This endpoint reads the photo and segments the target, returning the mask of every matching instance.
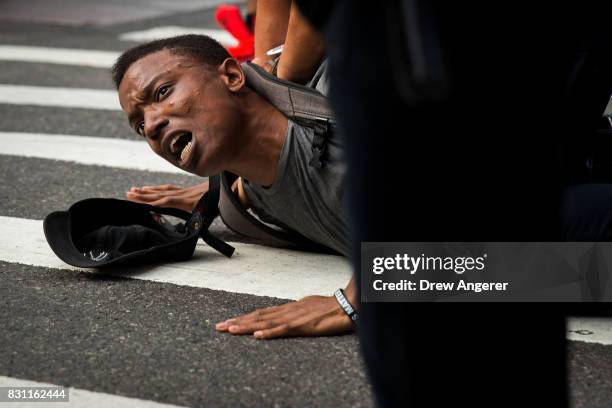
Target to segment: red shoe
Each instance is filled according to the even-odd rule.
[[[241,61],[244,61],[252,59],[254,55],[254,36],[245,23],[238,7],[233,5],[220,5],[215,12],[215,19],[219,25],[227,31],[238,40],[238,46],[227,47],[228,52],[235,58]]]
[[[252,60],[254,56],[254,40],[252,39],[248,42],[242,41],[236,46],[227,47],[228,52],[235,58],[241,62],[248,61]]]

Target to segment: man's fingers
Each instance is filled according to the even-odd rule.
[[[187,199],[192,198],[197,198],[201,197],[204,193],[197,191],[192,191],[184,189],[168,190],[133,190],[129,191],[129,193],[149,196],[158,199],[164,197],[171,197]]]
[[[170,191],[180,190],[182,188],[171,185],[162,185],[158,186],[132,186],[129,190],[133,192],[144,193]]]
[[[161,207],[165,207],[172,206],[172,205],[174,201],[173,197],[163,197],[151,203],[151,205]]]
[[[168,207],[172,207],[182,209],[187,211],[191,211],[192,207],[191,202],[187,203],[179,197],[170,196],[166,196],[161,193],[157,193],[141,194],[137,193],[127,192],[126,197],[131,201],[139,203],[149,204],[155,206],[164,208]]]
[[[254,334],[255,337],[259,339],[267,339],[292,335],[291,330],[291,325],[288,323],[280,323],[274,320],[261,320],[261,321],[238,324],[225,322],[219,323],[216,326],[217,331],[226,332],[236,335]]]
[[[253,325],[261,324],[265,324],[265,322],[278,322],[283,323],[292,319],[293,313],[285,308],[286,305],[275,306],[256,310],[248,314],[229,319],[225,321],[217,323],[215,327],[218,331],[222,331],[227,332],[231,326],[237,326],[242,328],[253,327]],[[258,328],[256,328],[249,332],[250,333]]]
[[[286,305],[279,305],[256,310],[247,314],[228,319],[217,324],[225,323],[232,324],[237,324],[242,323],[248,321],[254,321],[261,320],[264,316],[269,317],[272,313],[283,312],[286,310]]]
[[[126,198],[131,201],[135,202],[148,204],[149,203],[159,198],[155,197],[152,197],[151,195],[135,193],[130,191],[126,193]]]
[[[131,192],[127,192],[126,195],[130,198],[134,198],[148,203],[159,200],[167,196],[163,193],[143,193]]]
[[[141,187],[142,190],[149,191],[170,191],[183,189],[180,187],[178,187],[171,184],[161,184],[163,185],[151,186],[145,186]]]
[[[291,326],[287,324],[283,324],[269,329],[258,330],[253,333],[257,339],[270,339],[290,336],[295,334],[291,332]]]
[[[220,322],[215,325],[215,328],[217,331],[226,332],[228,328],[228,326],[226,322]]]
[[[254,326],[259,324],[263,328],[272,327],[273,323],[269,319],[267,325],[264,325],[263,321],[259,321],[249,320],[249,321],[234,319],[230,319],[226,321],[215,324],[215,330],[223,332],[229,332],[233,334],[249,334],[256,330]]]
[[[229,325],[227,331],[232,334],[240,335],[247,334],[251,334],[257,331],[268,329],[282,325],[282,324],[274,320],[262,320],[260,321],[245,323],[238,325]]]
[[[150,203],[151,205],[159,207],[165,208],[169,207],[176,208],[189,212],[191,212],[195,206],[197,199],[196,201],[179,197],[170,196],[168,197],[164,197],[156,201]]]

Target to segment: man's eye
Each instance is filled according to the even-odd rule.
[[[159,100],[161,96],[163,96],[168,92],[169,88],[168,84],[167,85],[161,86],[158,91],[158,95],[157,99]]]
[[[144,135],[144,121],[140,121],[137,125],[136,130],[138,134],[143,135]]]

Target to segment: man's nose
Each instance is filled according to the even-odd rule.
[[[168,125],[167,115],[165,115],[161,109],[150,108],[144,111],[144,134],[146,138],[153,141],[158,139],[160,136],[164,127]]]

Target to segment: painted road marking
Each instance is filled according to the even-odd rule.
[[[108,407],[119,408],[167,408],[178,407],[175,405],[165,404],[153,401],[125,397],[117,395],[96,392],[70,387],[68,387],[69,395],[69,402],[63,402],[56,401],[56,403],[46,402],[4,402],[0,403],[3,408],[7,407],[22,408],[31,407],[56,406],[64,408],[104,408]],[[0,376],[0,387],[12,387],[16,388],[31,387],[58,387],[59,385],[15,378],[3,376]]]
[[[9,155],[68,161],[88,165],[109,166],[119,168],[192,175],[176,167],[154,153],[149,147],[145,141],[139,141],[71,135],[58,135],[34,133],[8,132],[0,132],[0,154]]]
[[[65,0],[60,1],[38,0],[23,1],[19,0],[2,0],[2,19],[16,21],[52,23],[58,25],[85,26],[99,26],[138,21],[177,14],[206,11],[214,8],[220,4],[227,2],[223,0],[179,0],[163,1],[159,0],[101,1]]]
[[[579,318],[568,318],[568,339],[576,341],[580,341],[594,343],[598,343],[606,345],[612,345],[612,318],[592,317],[583,317]]]
[[[109,68],[113,65],[119,54],[118,52],[78,49],[42,47],[11,45],[0,45],[0,60],[9,61],[17,61],[56,64],[83,66],[101,68]]]
[[[231,243],[237,250],[230,260],[200,241],[193,259],[185,262],[126,269],[115,269],[117,274],[132,278],[255,295],[292,299],[298,299],[308,295],[331,295],[338,287],[345,287],[351,276],[351,268],[346,258],[340,256],[326,255],[240,243]],[[78,269],[65,264],[53,253],[45,239],[42,226],[43,221],[0,216],[0,247],[0,261],[60,269]],[[95,272],[92,270],[82,270],[86,272]]]
[[[209,29],[175,26],[162,26],[140,31],[127,32],[119,35],[119,39],[125,41],[146,42],[180,35],[191,34],[197,34],[209,36],[217,41],[224,46],[235,46],[239,43],[231,34],[224,30],[218,29]]]
[[[118,99],[117,92],[113,90],[103,90],[76,88],[50,87],[29,86],[0,84],[0,104],[50,106],[110,110],[121,110]]]

